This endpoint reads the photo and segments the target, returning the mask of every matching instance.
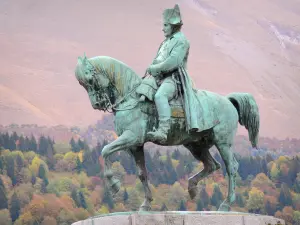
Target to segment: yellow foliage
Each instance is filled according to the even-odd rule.
[[[114,212],[122,212],[126,211],[126,209],[123,203],[117,203],[114,208]]]
[[[15,157],[19,156],[24,160],[25,159],[23,153],[21,151],[17,150],[18,151],[12,151],[11,154],[13,158],[17,158]]]
[[[24,155],[25,160],[29,163],[27,164],[31,164],[32,162],[32,161],[36,155],[36,153],[32,151],[28,151],[30,152],[25,152]]]
[[[159,157],[159,161],[160,159],[163,163],[164,162],[167,160],[167,155],[163,155]]]
[[[80,162],[83,162],[83,155],[84,151],[82,149],[78,154],[78,155]]]
[[[43,164],[44,167],[47,175],[48,171],[48,167],[46,163],[41,159],[37,156],[36,155],[32,161],[31,166],[30,164],[29,168],[35,177],[36,176],[38,175],[38,171],[41,164]]]
[[[65,157],[64,156],[63,154],[56,154],[55,153],[54,158],[56,161],[61,160]]]
[[[77,157],[77,153],[71,152],[67,152],[64,156],[64,160],[74,162],[76,162]]]
[[[108,208],[106,206],[102,205],[100,209],[98,211],[99,214],[108,214],[109,212]]]
[[[254,187],[250,190],[249,194],[249,198],[247,202],[247,208],[250,210],[260,210],[264,208],[264,193],[255,187]]]
[[[173,168],[176,168],[179,164],[179,160],[171,159],[172,160],[172,164]]]
[[[0,153],[4,156],[10,155],[11,153],[11,151],[7,149],[4,150]]]
[[[270,173],[272,178],[275,179],[277,178],[279,174],[279,169],[278,171],[277,165],[275,162],[272,166]]]
[[[10,215],[10,211],[9,213],[8,209],[3,209],[1,210],[0,211],[0,217],[1,225],[11,225],[12,223],[11,217]]]
[[[277,160],[277,161],[279,164],[283,163],[288,162],[288,158],[285,156],[280,156]]]
[[[29,225],[33,224],[33,223],[35,220],[31,214],[30,212],[26,212],[24,213],[19,217],[17,221],[15,221],[14,225]]]

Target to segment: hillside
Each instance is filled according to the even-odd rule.
[[[63,1],[55,0],[41,3],[28,0],[20,2],[5,0],[0,2],[0,69],[0,124],[7,125],[12,123],[23,124],[34,124],[52,126],[62,124],[66,126],[87,126],[101,119],[103,114],[93,110],[84,90],[75,79],[74,70],[78,57],[86,51],[87,56],[108,55],[119,59],[132,67],[138,74],[142,75],[154,56],[163,36],[161,30],[161,13],[164,8],[173,6],[176,1],[168,0],[163,1],[155,0],[141,3],[137,0],[121,1],[101,1],[76,2],[69,0]],[[300,91],[300,25],[300,6],[297,0],[280,1],[258,0],[243,2],[236,0],[223,1],[213,0],[180,0],[180,5],[184,23],[183,31],[190,41],[191,47],[188,68],[197,88],[225,94],[232,92],[249,92],[254,95],[259,105],[261,117],[261,136],[283,139],[288,138],[299,138],[300,128],[300,120],[298,119]],[[239,129],[240,134],[245,134],[245,130]]]

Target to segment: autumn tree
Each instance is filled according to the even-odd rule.
[[[264,193],[258,189],[254,187],[250,190],[249,194],[249,198],[246,204],[246,206],[251,213],[255,213],[260,214],[258,213],[263,213],[264,207]]]
[[[10,211],[9,213],[8,209],[4,209],[0,210],[0,217],[1,225],[12,225],[12,220],[10,215]]]

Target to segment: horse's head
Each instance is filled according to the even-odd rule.
[[[110,82],[108,77],[106,76],[104,71],[99,70],[90,62],[88,58],[84,54],[84,58],[80,57],[79,56],[77,65],[75,71],[75,75],[80,85],[84,87],[88,93],[91,104],[93,108],[105,111],[110,107],[111,101],[111,94],[108,94],[112,92],[110,86]]]

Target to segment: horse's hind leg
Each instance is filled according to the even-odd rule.
[[[212,173],[217,170],[221,168],[220,164],[212,157],[209,151],[209,149],[213,146],[211,145],[206,145],[195,143],[189,143],[191,144],[183,145],[188,149],[189,149],[193,156],[198,160],[203,162],[204,167],[201,171],[189,178],[188,184],[188,188],[189,194],[191,199],[194,199],[197,193],[197,186],[198,182]]]
[[[143,185],[144,190],[145,194],[145,198],[143,203],[140,207],[139,211],[150,211],[151,209],[151,201],[153,200],[151,191],[149,187],[148,182],[147,170],[145,164],[144,151],[143,146],[140,146],[130,151],[135,160],[138,171],[138,175]]]
[[[236,179],[236,175],[238,168],[238,163],[234,156],[233,152],[231,150],[231,144],[225,143],[227,144],[216,144],[216,148],[217,147],[222,158],[225,164],[228,176],[229,182],[228,193],[227,197],[220,206],[218,210],[219,211],[229,211],[230,209],[230,205],[234,203],[236,197],[235,193]]]

